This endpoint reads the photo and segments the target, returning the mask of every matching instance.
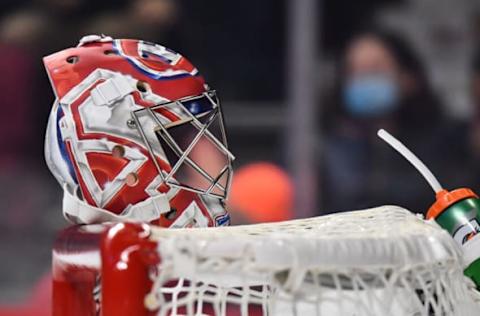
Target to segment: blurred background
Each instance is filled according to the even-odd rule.
[[[236,223],[279,220],[370,207],[385,204],[398,204],[416,212],[425,212],[435,198],[426,183],[407,162],[376,137],[377,128],[383,127],[399,138],[427,163],[446,188],[466,186],[480,192],[480,61],[480,2],[474,1],[422,0],[378,0],[364,1],[330,0],[195,1],[191,0],[2,0],[0,14],[0,104],[4,112],[0,120],[0,304],[19,304],[46,291],[44,287],[31,292],[31,287],[50,269],[50,251],[56,232],[67,225],[60,212],[61,189],[47,170],[43,156],[43,140],[48,114],[54,97],[41,61],[42,56],[76,45],[81,36],[88,34],[104,34],[120,38],[137,38],[159,43],[182,53],[196,65],[212,87],[218,90],[225,112],[230,147],[237,157],[235,165],[238,178],[234,180],[230,205]]]

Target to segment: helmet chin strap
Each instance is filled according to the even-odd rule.
[[[170,211],[170,207],[169,200],[166,194],[159,194],[137,204],[128,206],[121,214],[115,214],[111,212],[88,204],[77,197],[75,193],[77,189],[75,187],[72,194],[69,190],[67,184],[64,184],[63,209],[64,217],[71,222],[79,224],[93,224],[109,222],[117,222],[134,221],[149,222],[158,219],[160,215]]]

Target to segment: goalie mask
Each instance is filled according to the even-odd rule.
[[[223,202],[227,195],[232,171],[231,163],[234,158],[228,149],[221,110],[215,91],[209,90],[195,67],[182,56],[160,45],[134,40],[117,40],[103,36],[87,36],[82,39],[77,47],[64,50],[44,58],[44,63],[56,96],[48,123],[45,146],[46,161],[51,171],[64,188],[63,212],[67,219],[77,223],[97,223],[111,221],[140,220],[167,227],[215,226],[228,224],[229,220]]]

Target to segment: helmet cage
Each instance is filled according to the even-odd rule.
[[[211,90],[198,95],[164,103],[131,112],[136,127],[141,135],[164,183],[169,186],[176,187],[209,196],[223,199],[227,197],[230,185],[232,172],[232,162],[235,158],[228,148],[223,116],[220,104],[215,92]],[[160,168],[159,157],[166,160],[171,167],[170,171]]]

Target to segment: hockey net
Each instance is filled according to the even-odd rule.
[[[476,293],[468,279],[463,276],[460,252],[450,236],[433,222],[428,222],[399,207],[386,206],[378,208],[278,223],[202,229],[169,230],[140,225],[119,224],[108,229],[103,238],[101,249],[101,298],[98,302],[102,315],[243,315],[348,315],[354,316],[393,315],[425,316],[430,315],[476,315],[480,307]],[[54,255],[54,264],[66,272],[65,264],[73,259],[58,250]]]

